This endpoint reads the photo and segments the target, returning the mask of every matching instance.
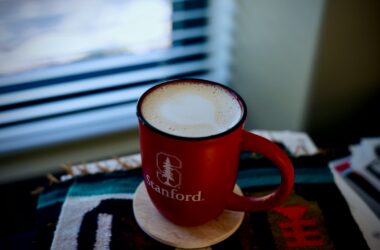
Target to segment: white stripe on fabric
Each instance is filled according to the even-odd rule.
[[[109,214],[100,213],[98,216],[97,224],[96,237],[96,241],[94,246],[94,250],[109,250],[110,248],[110,244],[112,232],[112,218],[113,216]]]

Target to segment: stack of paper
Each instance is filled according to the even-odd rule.
[[[319,152],[317,147],[307,133],[303,132],[289,131],[283,131],[261,130],[252,130],[252,132],[256,134],[274,142],[282,143],[285,147],[288,152],[294,157],[305,156],[311,156],[316,154]]]
[[[348,202],[352,213],[363,233],[371,249],[380,249],[380,138],[364,138],[359,144],[350,146],[351,155],[347,157],[331,162],[330,167],[334,175],[337,184]]]

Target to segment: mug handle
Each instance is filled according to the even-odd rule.
[[[294,180],[294,170],[291,162],[285,153],[275,144],[264,138],[244,130],[243,131],[241,145],[241,149],[251,151],[258,153],[271,160],[277,167],[280,171],[281,177],[281,184],[275,191],[267,195],[260,197],[248,197],[240,196],[234,193],[231,193],[227,200],[226,208],[231,210],[251,212],[268,210],[280,204],[289,196],[292,191]]]

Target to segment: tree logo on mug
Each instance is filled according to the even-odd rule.
[[[157,177],[160,182],[165,185],[175,188],[179,187],[181,184],[182,173],[178,170],[182,167],[182,163],[178,158],[178,157],[168,154],[160,152],[161,153],[158,153],[156,157],[157,169]]]

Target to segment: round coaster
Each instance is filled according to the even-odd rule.
[[[143,181],[137,188],[133,202],[133,210],[137,222],[143,231],[156,240],[162,243],[178,248],[202,248],[210,246],[220,242],[232,235],[238,228],[242,222],[244,217],[244,212],[241,212],[226,210],[217,218],[199,226],[189,227],[180,226],[172,223],[162,216],[152,203],[149,197]],[[242,195],[240,188],[235,184],[234,192]]]

